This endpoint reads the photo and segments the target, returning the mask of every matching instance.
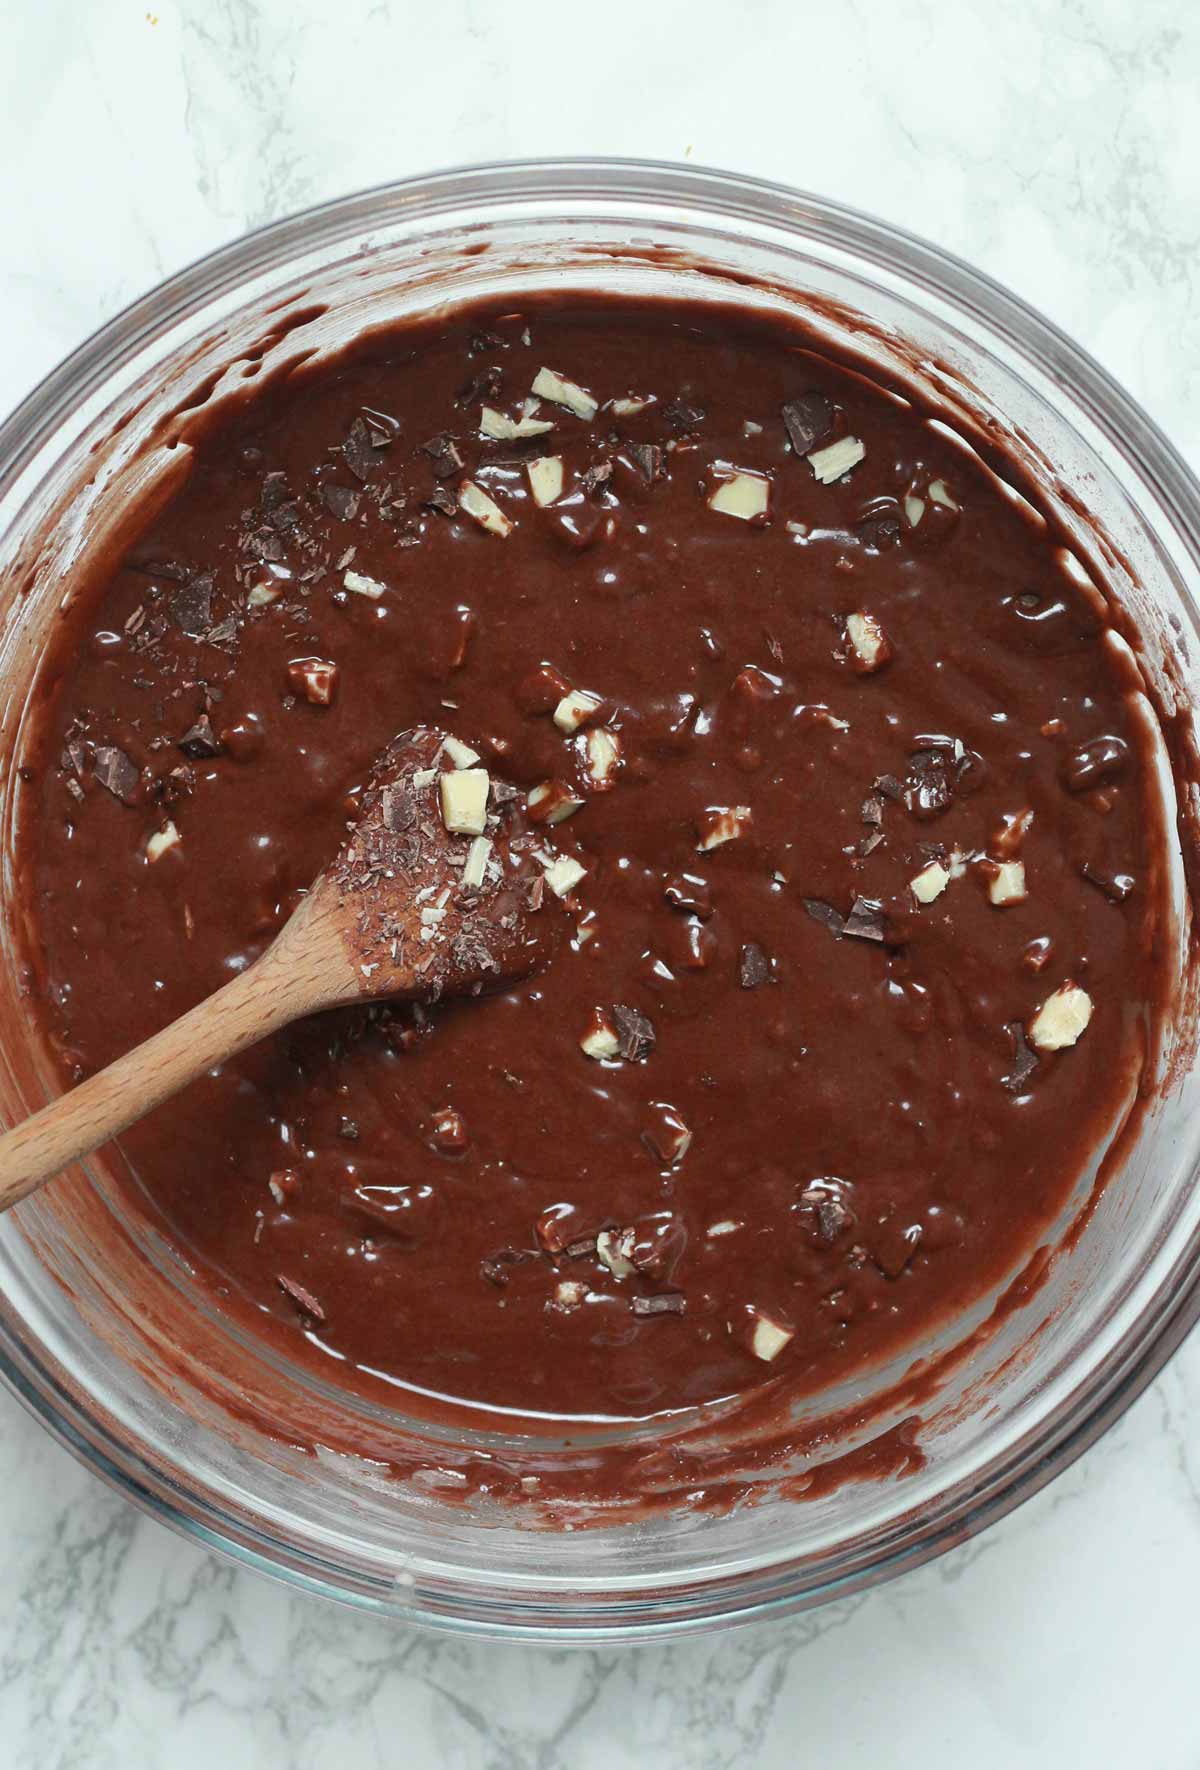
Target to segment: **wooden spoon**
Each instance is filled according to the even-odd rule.
[[[520,794],[477,769],[456,771],[465,797],[486,790],[486,832],[481,836],[446,829],[439,766],[446,734],[424,727],[397,738],[378,764],[355,829],[333,864],[322,873],[270,947],[242,974],[155,1036],[0,1137],[0,1211],[10,1207],[82,1155],[92,1151],[209,1069],[297,1018],[327,1008],[388,997],[434,1001],[442,996],[478,994],[527,975],[547,961],[561,918],[541,914],[546,874],[536,852],[546,848],[525,831],[517,810]]]

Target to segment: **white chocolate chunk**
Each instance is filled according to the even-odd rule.
[[[830,484],[841,478],[865,457],[865,446],[858,438],[845,437],[808,454],[807,458],[817,480],[823,484]]]
[[[1087,992],[1068,981],[1051,995],[1042,1006],[1027,1029],[1030,1042],[1041,1051],[1054,1051],[1073,1046],[1090,1022],[1094,1004]]]
[[[602,1010],[595,1009],[588,1029],[580,1041],[581,1048],[588,1057],[598,1061],[612,1060],[618,1057],[620,1050],[620,1041],[615,1029]]]
[[[590,422],[596,416],[600,405],[586,390],[546,367],[541,367],[532,384],[532,393],[564,407],[583,420]]]
[[[603,727],[595,727],[587,733],[588,776],[598,786],[606,785],[619,766],[621,757],[621,744],[617,734]]]
[[[451,734],[443,742],[443,752],[450,760],[456,770],[470,769],[479,759],[478,753]]]
[[[930,904],[945,890],[951,879],[951,873],[939,862],[935,860],[930,863],[910,881],[910,888],[917,901],[923,904]]]
[[[474,481],[464,479],[459,491],[459,508],[488,532],[507,538],[515,525]]]
[[[1027,895],[1024,864],[1019,860],[1000,863],[988,886],[989,901],[994,905],[1000,907],[1024,901]]]
[[[929,484],[929,496],[932,501],[948,509],[956,511],[960,508],[956,501],[950,492],[944,480],[938,479]]]
[[[740,1221],[732,1219],[725,1219],[710,1225],[706,1232],[707,1238],[717,1238],[736,1232],[744,1226]]]
[[[265,583],[260,583],[251,589],[247,598],[247,608],[252,609],[268,606],[277,600],[282,592],[277,586]]]
[[[772,482],[765,475],[737,469],[731,476],[718,478],[707,498],[709,509],[745,521],[761,522],[765,520],[769,512]]]
[[[635,1239],[635,1235],[632,1229],[602,1231],[597,1235],[596,1246],[597,1258],[616,1279],[621,1280],[633,1275],[637,1269],[630,1257]]]
[[[873,673],[882,667],[892,655],[892,648],[882,627],[874,616],[861,610],[848,615],[846,619],[846,633],[853,654],[852,661],[856,669],[863,673]]]
[[[653,396],[641,397],[630,396],[612,400],[607,408],[616,416],[632,416],[647,408],[650,404],[654,403]]]
[[[181,843],[182,839],[174,823],[168,820],[161,828],[148,839],[145,849],[147,860],[151,863],[156,863],[162,856]]]
[[[561,783],[552,781],[539,784],[529,791],[526,802],[528,810],[534,821],[552,826],[566,820],[582,808],[584,801],[574,796]]]
[[[441,775],[439,782],[443,823],[449,832],[476,835],[482,834],[486,825],[488,795],[490,782],[488,772],[482,769],[465,769]]]
[[[563,1280],[556,1285],[555,1300],[559,1308],[569,1311],[579,1306],[587,1296],[587,1284],[577,1280]]]
[[[765,1362],[771,1362],[783,1351],[793,1337],[793,1332],[764,1313],[754,1310],[755,1319],[751,1340],[751,1350],[756,1357]]]
[[[586,875],[586,869],[571,856],[558,856],[545,870],[545,882],[559,899],[568,896]]]
[[[419,789],[429,785],[437,778],[437,770],[432,768],[415,770],[412,779],[414,788]]]
[[[343,583],[346,590],[373,600],[380,600],[385,592],[386,586],[370,577],[348,569],[344,574]]]
[[[543,508],[553,504],[562,495],[564,484],[564,471],[562,459],[557,456],[543,456],[527,462],[527,472],[532,496],[536,504]]]
[[[513,441],[545,434],[554,428],[553,420],[540,420],[526,415],[516,422],[495,409],[485,405],[481,409],[480,430],[484,436],[497,440]]]
[[[583,690],[572,690],[559,701],[553,713],[554,722],[561,731],[569,734],[579,729],[589,718],[593,717],[602,704],[600,697]]]
[[[473,841],[467,855],[462,874],[462,883],[465,888],[476,889],[482,887],[485,881],[487,864],[492,850],[492,841],[484,836],[477,836]]]
[[[925,501],[920,497],[909,492],[904,498],[903,505],[906,518],[911,528],[918,526],[925,512]]]
[[[700,840],[698,846],[700,851],[707,852],[741,836],[749,829],[752,819],[751,807],[746,806],[715,807],[704,813],[699,821]]]

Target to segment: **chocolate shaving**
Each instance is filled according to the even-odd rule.
[[[845,936],[880,942],[886,938],[887,919],[881,903],[856,896],[841,931]]]
[[[1012,1070],[1002,1078],[1003,1086],[1011,1092],[1020,1093],[1025,1090],[1025,1085],[1038,1067],[1039,1059],[1027,1041],[1023,1025],[1019,1022],[1008,1023],[1006,1029],[1014,1046],[1014,1062]]]
[[[784,403],[781,409],[781,416],[791,445],[797,455],[806,455],[828,432],[832,424],[833,409],[829,400],[817,391],[810,391]]]
[[[430,458],[434,474],[439,479],[446,479],[461,471],[465,464],[452,435],[448,432],[441,432],[418,446],[420,451]]]
[[[94,773],[96,781],[115,797],[128,804],[134,801],[140,776],[138,768],[122,750],[115,746],[103,746],[96,749],[94,763]]]
[[[334,483],[325,482],[321,486],[321,498],[327,510],[339,521],[350,521],[357,515],[361,494],[350,488]]]
[[[595,1233],[589,1236],[580,1237],[568,1243],[563,1250],[564,1256],[569,1259],[576,1259],[593,1256],[597,1245],[597,1237]]]
[[[388,448],[399,434],[401,427],[399,420],[390,415],[364,405],[361,411],[367,427],[369,443],[374,449],[380,450]]]
[[[742,945],[739,962],[739,981],[741,988],[748,990],[754,989],[770,981],[772,974],[772,966],[771,959],[763,948],[755,942]]]
[[[624,1060],[632,1062],[645,1060],[653,1050],[656,1042],[655,1030],[651,1021],[639,1011],[625,1004],[614,1004],[612,1014],[618,1037],[620,1054]]]
[[[170,601],[170,612],[175,623],[188,637],[201,638],[212,624],[212,599],[215,580],[212,572],[197,575],[175,592]]]
[[[655,1296],[632,1296],[630,1306],[633,1314],[641,1316],[651,1316],[669,1314],[680,1315],[686,1312],[686,1297],[681,1293],[663,1293]]]
[[[381,807],[384,825],[389,831],[398,832],[409,830],[416,821],[416,805],[412,790],[406,785],[397,785],[386,786],[381,792]]]
[[[844,931],[845,919],[833,906],[821,900],[806,898],[801,900],[806,911],[810,917],[828,929],[836,936],[840,938]]]
[[[282,1290],[286,1293],[303,1315],[307,1315],[318,1323],[323,1323],[326,1319],[324,1310],[320,1304],[308,1290],[297,1282],[280,1274],[277,1281]]]
[[[236,640],[238,629],[236,616],[230,615],[216,625],[212,627],[202,636],[206,643],[215,646],[227,645]]]
[[[366,481],[381,461],[382,451],[372,443],[371,431],[365,419],[357,414],[350,426],[346,439],[342,446],[343,457],[350,471],[361,481]]]
[[[213,728],[209,717],[206,713],[200,715],[196,721],[178,741],[178,747],[184,754],[193,759],[203,759],[213,757],[220,753],[222,746]]]

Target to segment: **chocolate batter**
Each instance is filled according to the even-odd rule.
[[[41,934],[45,1021],[69,1082],[109,1062],[253,961],[343,840],[376,757],[402,728],[441,727],[527,797],[519,817],[546,832],[544,917],[562,918],[554,961],[526,981],[477,1001],[327,1014],[224,1066],[124,1137],[130,1188],[223,1299],[320,1371],[378,1394],[382,1384],[537,1416],[638,1417],[752,1390],[777,1377],[809,1390],[910,1343],[1013,1269],[1060,1207],[1138,1076],[1162,983],[1157,814],[1124,679],[1092,597],[1063,569],[1054,536],[926,416],[818,353],[800,328],[717,308],[570,299],[410,326],[264,392],[203,441],[186,485],[74,614],[55,667],[24,843]]]

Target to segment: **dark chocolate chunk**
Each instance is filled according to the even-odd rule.
[[[845,936],[880,942],[886,938],[887,920],[882,904],[874,900],[856,897],[844,922],[842,931]]]
[[[206,643],[215,646],[228,645],[236,639],[238,630],[237,618],[230,614],[221,622],[211,627],[203,636]]]
[[[829,400],[819,392],[809,391],[782,405],[781,414],[788,438],[796,455],[804,456],[829,432],[833,418],[833,408]]]
[[[625,1004],[614,1004],[612,1013],[618,1037],[621,1057],[627,1061],[641,1061],[647,1058],[654,1048],[656,1041],[655,1030],[651,1021],[638,1010]]]
[[[94,761],[94,775],[99,784],[125,803],[134,803],[141,771],[121,749],[115,746],[101,746],[96,749]]]
[[[497,365],[490,365],[473,376],[457,395],[457,403],[463,406],[468,406],[485,401],[493,401],[499,398],[502,384],[502,371]]]
[[[325,482],[321,486],[321,497],[326,508],[338,521],[350,521],[357,515],[361,494],[350,488],[335,483]]]
[[[504,339],[495,333],[487,330],[482,330],[472,333],[468,341],[468,356],[475,356],[507,347]]]
[[[809,916],[840,938],[845,928],[845,918],[831,905],[821,900],[806,898],[801,900],[805,909]]]
[[[1090,862],[1084,862],[1080,868],[1081,876],[1102,891],[1113,902],[1119,904],[1126,901],[1136,887],[1136,881],[1133,875],[1119,872],[1108,873],[1096,867]]]
[[[765,950],[759,944],[751,942],[742,945],[739,961],[739,981],[741,988],[748,990],[754,989],[770,981],[772,974],[772,962]]]
[[[213,728],[209,717],[206,713],[200,715],[196,721],[178,741],[178,748],[186,755],[193,759],[203,759],[213,757],[220,753],[222,746]]]
[[[860,839],[856,851],[858,858],[868,858],[885,839],[882,831],[876,830]]]
[[[318,1323],[324,1323],[326,1318],[323,1308],[313,1295],[299,1283],[280,1274],[277,1281],[281,1288],[289,1297],[297,1307],[301,1314],[310,1317]]]
[[[450,517],[456,516],[458,508],[457,501],[447,487],[438,484],[423,502],[423,507],[435,513]]]
[[[594,1256],[596,1250],[597,1242],[597,1234],[592,1234],[587,1236],[576,1238],[567,1243],[563,1251],[564,1256],[569,1259],[577,1259]]]
[[[1007,1025],[1006,1029],[1013,1043],[1014,1061],[1011,1071],[1002,1078],[1003,1086],[1013,1093],[1021,1093],[1038,1066],[1039,1059],[1027,1041],[1023,1025],[1018,1021]]]
[[[342,446],[343,457],[351,472],[361,481],[366,481],[382,460],[382,451],[372,443],[370,427],[361,415],[356,415],[350,426],[346,439]]]
[[[864,824],[877,828],[881,826],[883,821],[883,801],[879,793],[872,793],[864,799],[861,809],[861,819]]]
[[[385,449],[391,445],[400,432],[401,426],[399,420],[389,414],[364,405],[361,410],[367,429],[370,446],[377,450]]]
[[[943,815],[953,803],[954,791],[949,772],[953,762],[949,752],[928,750],[916,752],[911,759],[911,770],[903,789],[904,803],[912,815],[922,821],[929,821]]]
[[[898,778],[890,774],[885,774],[877,778],[874,783],[875,788],[887,798],[898,802],[902,800],[904,795],[904,786]]]
[[[136,558],[131,558],[127,561],[129,568],[146,576],[162,578],[180,583],[186,583],[193,575],[193,568],[183,561],[174,559],[153,559],[144,561]]]
[[[705,410],[678,396],[663,409],[663,417],[670,428],[680,434],[685,434],[697,428],[705,419]]]
[[[854,534],[864,547],[877,552],[898,542],[902,530],[899,516],[888,511],[881,511],[862,518],[854,525]]]
[[[829,1246],[852,1223],[853,1215],[841,1198],[829,1189],[830,1184],[840,1187],[844,1182],[833,1181],[810,1186],[801,1196],[801,1202],[813,1210],[818,1237]]]
[[[457,447],[453,436],[448,432],[441,432],[420,445],[418,450],[429,457],[436,478],[443,479],[451,477],[463,469],[464,459]]]
[[[1125,770],[1128,759],[1128,747],[1121,738],[1113,735],[1105,735],[1078,746],[1062,759],[1060,774],[1064,786],[1071,792],[1083,792],[1116,778]]]
[[[242,550],[251,554],[259,560],[266,563],[280,562],[286,557],[287,549],[286,542],[283,536],[270,527],[262,527],[245,535],[240,542]]]
[[[662,1293],[651,1296],[633,1296],[630,1305],[633,1314],[641,1316],[651,1316],[667,1314],[680,1315],[686,1312],[686,1297],[681,1293]]]
[[[171,596],[170,611],[175,624],[189,637],[201,638],[212,624],[212,602],[215,580],[213,572],[195,575]]]
[[[360,1133],[357,1122],[351,1118],[344,1116],[339,1119],[338,1134],[341,1139],[354,1142],[359,1141]]]
[[[289,493],[286,473],[279,471],[271,471],[264,476],[260,498],[260,506],[264,512],[270,514],[288,501]]]
[[[664,468],[663,450],[660,446],[652,443],[635,442],[627,444],[626,451],[648,484],[652,483],[663,476]]]
[[[580,483],[584,491],[590,495],[594,495],[608,485],[613,473],[611,460],[592,464],[582,475]]]

